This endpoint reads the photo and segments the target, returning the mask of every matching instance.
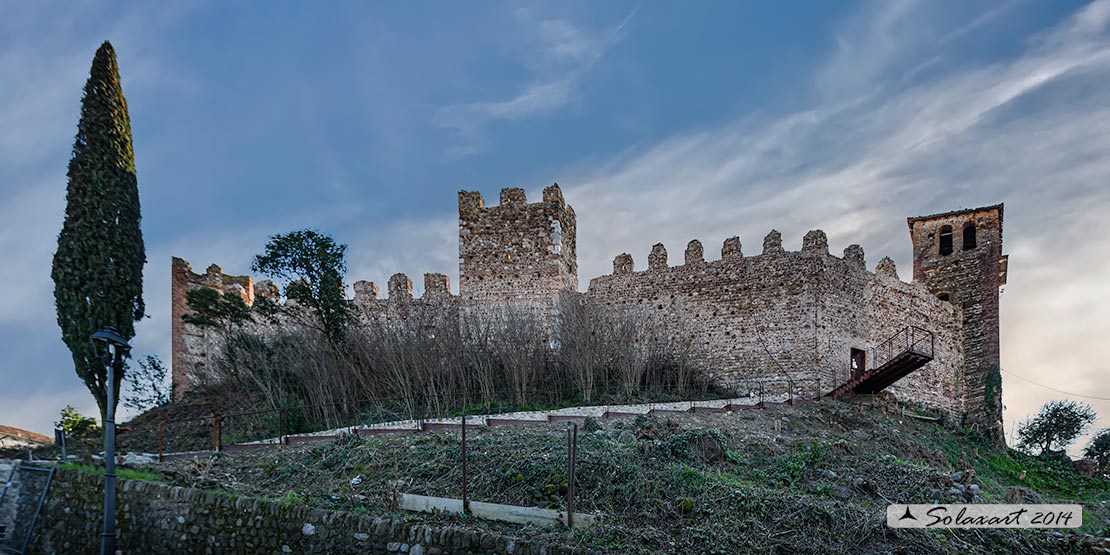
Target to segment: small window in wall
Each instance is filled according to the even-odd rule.
[[[945,291],[943,291],[936,294],[937,298],[943,301],[950,301],[950,293]]]
[[[968,223],[963,229],[963,242],[962,249],[966,251],[977,248],[976,228],[974,223]]]
[[[952,254],[953,250],[953,232],[952,227],[947,225],[942,227],[938,230],[939,248],[939,255],[946,256]]]

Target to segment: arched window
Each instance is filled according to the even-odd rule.
[[[963,240],[962,249],[966,251],[977,248],[976,229],[974,223],[968,223],[963,229]]]
[[[943,291],[936,294],[937,298],[943,301],[950,301],[950,293],[946,291]]]
[[[939,255],[946,256],[952,254],[953,250],[953,231],[951,226],[945,225],[938,230],[939,246]]]

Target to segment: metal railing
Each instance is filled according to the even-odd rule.
[[[12,520],[0,544],[0,553],[9,553],[19,555],[26,554],[33,538],[35,527],[43,508],[55,471],[53,466],[45,468],[28,464],[19,464],[16,460],[0,494],[0,509],[7,503],[12,503]],[[22,474],[19,480],[20,485],[14,499],[9,499],[8,492],[13,489],[16,482],[17,473]]]
[[[934,357],[935,347],[935,334],[918,326],[910,325],[896,333],[873,349],[872,354],[873,369],[881,367],[906,352],[912,352],[930,357]]]

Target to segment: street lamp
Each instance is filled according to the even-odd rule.
[[[105,483],[104,519],[100,545],[100,555],[115,555],[115,527],[116,484],[115,467],[115,426],[114,417],[116,401],[114,389],[115,375],[122,372],[123,358],[128,356],[131,348],[124,337],[114,327],[108,326],[94,333],[90,337],[95,355],[103,362],[107,371],[107,379],[106,384],[107,400],[104,425],[105,431]]]

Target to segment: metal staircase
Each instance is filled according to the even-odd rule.
[[[864,371],[825,395],[830,398],[838,399],[850,393],[875,393],[884,389],[911,372],[923,366],[934,358],[935,338],[933,332],[914,326],[907,326],[873,349],[872,360],[881,364],[874,368]]]

